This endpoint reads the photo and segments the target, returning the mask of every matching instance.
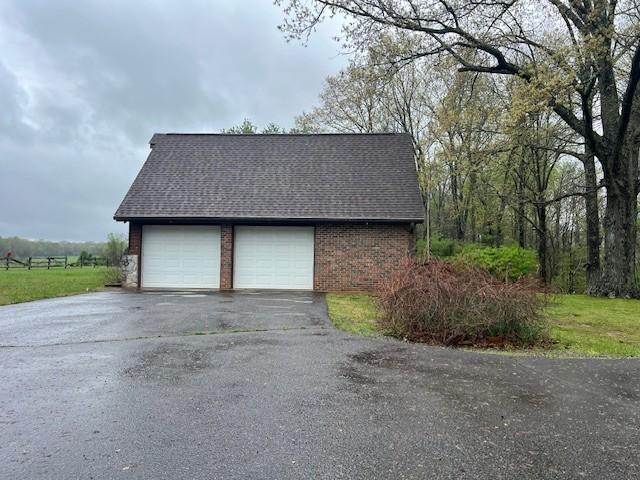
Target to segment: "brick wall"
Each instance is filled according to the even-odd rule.
[[[129,242],[128,253],[131,255],[140,255],[141,251],[142,233],[142,225],[137,223],[129,223]]]
[[[233,285],[232,283],[233,279],[233,225],[221,225],[221,248],[220,259],[221,263],[220,268],[220,289],[231,289]]]
[[[407,224],[359,224],[340,223],[316,225],[315,233],[314,289],[322,291],[373,291],[381,279],[400,264],[402,259],[415,251],[415,235]],[[221,228],[220,289],[230,289],[233,285],[233,225],[225,224]],[[129,223],[129,255],[141,255],[142,224]]]
[[[380,280],[399,265],[406,256],[415,254],[415,235],[407,224],[340,224],[325,224],[317,225],[315,231],[315,260],[314,289],[322,291],[373,291],[378,285]]]

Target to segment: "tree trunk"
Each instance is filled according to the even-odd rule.
[[[635,283],[635,257],[638,207],[637,202],[638,189],[637,184],[637,166],[638,152],[636,146],[631,152],[628,148],[620,160],[620,171],[612,178],[606,179],[607,193],[607,201],[603,225],[605,234],[604,239],[604,265],[596,294],[611,297],[638,297],[638,290]]]
[[[516,197],[517,201],[516,214],[516,233],[519,247],[524,248],[526,247],[526,235],[525,224],[526,218],[524,194],[525,186],[525,181],[520,174],[516,179]],[[522,174],[525,168],[524,155],[524,150],[522,150],[519,165],[519,170]]]
[[[427,179],[425,189],[425,193],[423,197],[424,206],[425,210],[425,219],[423,235],[423,239],[426,241],[424,253],[426,260],[429,260],[431,256],[430,250],[431,248],[431,215],[430,186],[429,179]]]
[[[451,163],[449,166],[451,194],[454,212],[454,220],[455,238],[460,241],[464,241],[464,224],[462,208],[463,208],[462,201],[462,195],[459,191],[458,179],[458,175],[454,167]]]
[[[475,196],[475,192],[477,180],[475,172],[471,172],[469,175],[468,186],[468,191],[465,196],[464,207],[464,224],[463,240],[467,237],[469,237],[473,243],[478,241],[476,219],[476,207],[473,199]]]
[[[497,215],[496,222],[494,244],[495,247],[500,247],[503,242],[503,219],[506,207],[506,202],[504,198],[502,198],[500,203],[500,207]]]
[[[561,229],[561,221],[562,201],[557,201],[554,205],[554,231],[549,235],[548,242],[551,252],[549,264],[549,270],[548,275],[549,279],[554,278],[558,273],[560,269],[561,256],[562,256],[563,237]]]
[[[548,283],[547,264],[547,231],[546,210],[546,206],[542,203],[538,203],[536,206],[536,213],[538,221],[537,230],[538,241],[537,242],[537,250],[539,266],[539,276],[544,283]]]
[[[586,191],[585,197],[586,223],[586,241],[587,247],[586,270],[586,285],[588,294],[594,294],[597,292],[600,278],[600,245],[601,241],[599,212],[597,188],[597,178],[594,157],[593,153],[587,148],[583,159]]]
[[[516,211],[516,231],[518,242],[519,247],[524,248],[526,247],[526,241],[525,218],[525,207],[524,202],[519,200],[518,205]]]

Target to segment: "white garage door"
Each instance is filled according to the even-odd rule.
[[[255,226],[240,226],[235,228],[234,239],[234,288],[296,289],[313,289],[314,239],[314,227],[277,227]]]
[[[168,226],[150,225],[143,227],[142,240],[142,286],[149,288],[219,288],[220,274],[220,228],[216,226]]]

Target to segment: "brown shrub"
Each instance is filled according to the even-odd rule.
[[[535,281],[527,278],[509,283],[503,283],[484,270],[464,264],[456,264],[435,260],[424,262],[408,259],[400,270],[386,278],[381,287],[378,298],[381,311],[381,324],[391,335],[411,340],[449,345],[470,343],[479,344],[494,344],[529,345],[542,341],[546,335],[546,325],[543,310],[546,301],[544,295],[540,294]]]

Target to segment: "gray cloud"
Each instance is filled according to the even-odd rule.
[[[148,153],[147,142],[153,132],[216,131],[249,118],[260,125],[273,121],[290,127],[294,116],[314,104],[323,79],[345,64],[331,38],[338,26],[329,24],[308,48],[285,42],[276,27],[281,18],[279,10],[267,1],[176,1],[168,2],[39,1],[11,0],[0,5],[0,151],[0,165],[4,184],[0,191],[0,235],[73,240],[101,240],[109,231],[125,231],[125,227],[112,221],[112,214]]]

